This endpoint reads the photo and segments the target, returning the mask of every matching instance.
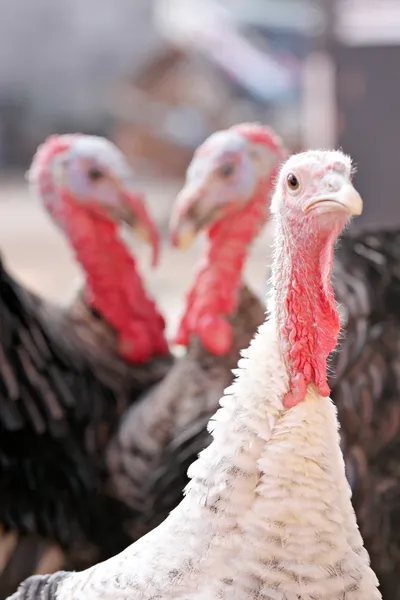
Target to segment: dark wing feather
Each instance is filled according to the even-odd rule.
[[[17,531],[21,534],[39,534],[57,542],[72,556],[79,556],[78,564],[70,563],[70,568],[79,568],[118,552],[131,542],[122,527],[129,511],[121,503],[102,492],[106,478],[105,447],[118,426],[120,417],[126,408],[137,400],[139,393],[163,376],[168,368],[170,359],[138,368],[128,366],[106,352],[102,354],[100,344],[81,343],[81,331],[85,329],[80,321],[42,302],[23,288],[8,274],[0,260],[0,521],[6,529]]]
[[[56,598],[58,585],[70,574],[67,572],[59,571],[50,575],[35,575],[29,578],[20,585],[18,589],[10,598],[10,600],[53,600]]]

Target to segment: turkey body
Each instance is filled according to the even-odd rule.
[[[400,596],[400,328],[400,230],[361,233],[358,237],[343,236],[337,249],[333,269],[333,282],[342,322],[342,332],[337,352],[331,353],[330,362],[333,373],[329,379],[332,398],[337,407],[341,430],[341,441],[346,467],[346,473],[352,488],[352,500],[361,532],[371,559],[371,564],[379,579],[384,600],[398,600]],[[163,452],[158,467],[152,472],[152,481],[148,484],[149,494],[155,510],[161,510],[163,519],[182,499],[182,491],[188,481],[187,470],[199,452],[212,441],[206,426],[216,408],[216,404],[187,425],[186,429],[169,442]],[[263,310],[259,307],[253,314],[261,319]],[[205,375],[206,382],[211,379]]]
[[[121,415],[138,398],[139,394],[163,377],[171,365],[171,356],[157,358],[142,365],[129,364],[116,356],[114,331],[79,296],[68,310],[48,304],[26,290],[9,274],[0,259],[0,521],[2,525],[0,563],[0,597],[7,597],[28,574],[52,570],[68,564],[70,568],[83,568],[122,549],[130,542],[123,525],[127,510],[123,503],[108,496],[106,490],[108,476],[104,457],[108,442],[117,429]]]

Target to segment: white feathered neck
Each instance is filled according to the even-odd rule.
[[[215,439],[188,471],[192,479],[186,490],[186,497],[163,524],[115,557],[84,572],[72,575],[60,583],[58,600],[95,600],[99,598],[141,600],[251,600],[377,600],[381,597],[356,523],[339,443],[336,412],[331,400],[319,396],[313,386],[309,386],[304,400],[288,411],[283,408],[282,399],[288,388],[288,377],[279,346],[275,318],[271,317],[260,329],[239,363],[236,380],[221,400],[221,407],[209,425]]]

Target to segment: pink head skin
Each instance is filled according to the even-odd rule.
[[[206,230],[208,241],[206,256],[197,274],[193,285],[187,296],[186,308],[178,330],[176,342],[187,346],[192,335],[197,335],[205,348],[214,355],[226,355],[232,346],[232,331],[229,317],[235,312],[238,303],[243,265],[251,243],[268,219],[269,198],[279,166],[286,154],[279,139],[269,128],[256,124],[243,124],[213,134],[197,150],[187,172],[186,182],[176,201],[171,218],[171,240],[174,245],[181,248],[185,247],[202,228]]]
[[[39,148],[33,160],[29,174],[30,183],[36,193],[42,200],[50,216],[68,238],[86,275],[85,293],[88,303],[99,312],[107,323],[116,330],[120,356],[129,362],[141,363],[158,354],[165,354],[168,350],[164,335],[164,320],[146,294],[134,260],[118,236],[118,227],[121,222],[126,222],[153,247],[153,265],[158,261],[158,236],[157,231],[145,207],[142,197],[135,188],[132,173],[122,153],[110,142],[103,138],[78,134],[50,136]]]
[[[277,226],[277,234],[273,275],[275,311],[284,358],[289,374],[289,390],[284,399],[284,406],[292,407],[304,398],[308,384],[313,382],[322,396],[328,396],[330,392],[327,382],[327,358],[336,345],[340,326],[331,281],[331,271],[334,242],[352,215],[359,215],[362,211],[362,199],[351,183],[351,159],[338,151],[309,151],[291,157],[282,168],[271,207]]]

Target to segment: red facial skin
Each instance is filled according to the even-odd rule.
[[[218,356],[226,355],[230,350],[232,342],[232,328],[227,318],[236,310],[240,289],[242,285],[242,269],[251,243],[267,220],[268,208],[266,200],[270,187],[270,181],[262,182],[254,196],[245,208],[223,217],[210,227],[207,232],[208,242],[207,252],[193,285],[187,296],[186,309],[179,326],[176,343],[187,346],[192,334],[197,334],[203,345],[210,352]]]
[[[276,304],[284,306],[284,312],[281,316],[280,332],[284,345],[287,349],[284,356],[289,374],[289,390],[284,399],[284,405],[289,408],[303,400],[308,383],[314,383],[322,396],[328,396],[330,391],[327,381],[327,358],[336,345],[340,328],[340,324],[330,278],[334,242],[341,228],[335,231],[315,231],[312,242],[302,234],[302,228],[292,227],[293,235],[296,242],[296,255],[291,254],[287,246],[283,245],[280,250],[279,259],[285,273],[284,282]],[[305,221],[310,220],[305,216]]]
[[[145,362],[155,355],[164,355],[169,351],[164,334],[165,323],[154,303],[146,294],[134,260],[117,235],[118,226],[96,202],[96,198],[90,203],[80,203],[70,192],[67,185],[62,185],[57,189],[52,178],[51,163],[58,154],[65,152],[80,134],[66,136],[51,136],[40,148],[34,160],[38,191],[53,219],[60,225],[67,236],[78,260],[82,266],[86,276],[85,291],[87,302],[100,313],[107,323],[116,331],[118,342],[118,351],[121,357],[128,362],[137,364]],[[143,214],[148,229],[151,222],[142,203],[139,217],[143,222]],[[155,230],[149,229],[156,258]],[[131,198],[131,205],[136,207],[140,202],[137,198]]]
[[[279,265],[280,278],[275,282],[277,319],[285,363],[289,374],[289,390],[284,399],[284,407],[291,408],[304,399],[308,384],[313,383],[322,397],[329,396],[330,390],[327,381],[327,358],[336,345],[340,328],[340,322],[331,281],[331,273],[334,243],[350,216],[341,210],[324,215],[305,214],[300,210],[282,208],[278,217],[278,242],[275,259]],[[333,165],[328,165],[316,175],[322,176],[331,169]],[[314,189],[309,191],[308,198],[314,193]]]
[[[197,335],[205,348],[214,355],[221,356],[228,354],[232,344],[232,327],[228,319],[236,310],[242,282],[242,270],[251,244],[269,218],[269,198],[277,173],[278,166],[286,154],[280,143],[268,129],[260,126],[245,124],[231,128],[253,143],[263,144],[277,155],[276,167],[259,180],[252,198],[243,207],[236,207],[234,203],[226,205],[224,210],[217,220],[209,225],[206,231],[208,240],[206,255],[186,299],[186,308],[180,323],[175,342],[187,346],[192,335]]]

